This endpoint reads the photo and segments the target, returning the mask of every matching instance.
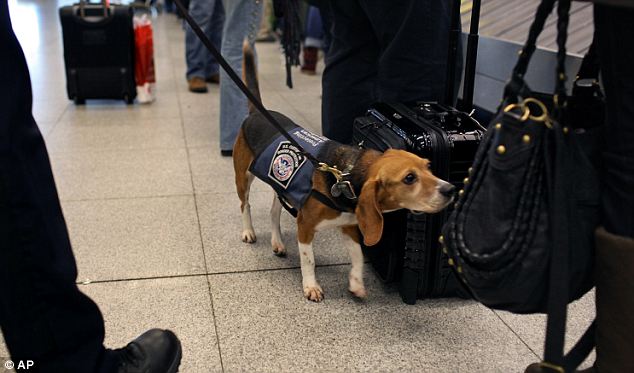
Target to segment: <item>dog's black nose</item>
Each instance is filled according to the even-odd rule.
[[[450,198],[454,196],[456,188],[455,186],[449,183],[445,183],[439,188],[439,192],[444,196]]]

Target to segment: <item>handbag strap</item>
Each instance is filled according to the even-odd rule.
[[[546,21],[554,6],[555,0],[542,0],[537,9],[534,20],[530,28],[528,37],[523,47],[520,52],[518,59],[512,73],[511,80],[507,84],[504,91],[504,96],[505,100],[510,100],[514,102],[518,101],[518,96],[525,96],[527,88],[524,79],[530,61],[536,49],[536,42],[544,27]]]
[[[566,191],[570,189],[573,178],[568,175],[560,175],[554,177],[553,168],[547,171],[550,176],[550,190],[554,190],[555,196],[550,197],[557,204],[552,204],[549,213],[551,217],[551,234],[552,252],[550,260],[546,332],[544,350],[544,358],[541,364],[544,370],[561,373],[574,371],[588,355],[592,350],[595,344],[594,335],[596,319],[589,327],[568,354],[564,355],[564,348],[567,313],[567,305],[569,297],[569,251],[571,230],[569,224],[570,219]],[[552,147],[556,153],[553,158],[559,163],[553,166],[561,172],[561,165],[570,165],[570,153],[562,145],[565,135],[559,127],[554,132],[556,145]]]
[[[598,81],[599,78],[600,66],[597,44],[596,31],[591,44],[588,51],[584,57],[580,66],[575,80],[588,79],[593,79]]]
[[[565,69],[566,53],[566,43],[568,35],[568,29],[571,3],[570,0],[558,0],[557,15],[558,15],[557,26],[557,42],[558,46],[557,57],[557,69],[555,91],[554,102],[557,111],[565,106],[565,102],[567,97],[565,84],[567,80],[567,77]]]

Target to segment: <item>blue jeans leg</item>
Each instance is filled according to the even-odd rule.
[[[221,44],[222,34],[225,18],[224,6],[221,0],[215,0],[213,13],[210,25],[209,26],[209,31],[207,34],[217,50],[220,50]],[[208,60],[206,66],[206,77],[219,73],[219,64],[210,52],[208,55]]]
[[[306,23],[306,37],[304,43],[305,47],[309,47],[322,48],[322,43],[324,31],[320,12],[318,8],[313,6],[309,6],[308,11]]]
[[[189,11],[192,17],[211,41],[219,49],[224,18],[224,10],[221,0],[191,0],[189,7]],[[218,71],[218,65],[211,54],[206,48],[188,24],[187,23],[185,34],[186,54],[187,70],[186,75],[187,79],[194,77],[205,78],[213,73]]]
[[[255,47],[254,43],[259,27],[263,9],[261,0],[224,0],[226,18],[224,27],[221,52],[223,56],[240,77],[241,76],[242,62],[242,46],[246,37],[255,52]],[[232,150],[239,129],[248,112],[248,106],[246,97],[224,71],[221,71],[220,84],[220,150]]]

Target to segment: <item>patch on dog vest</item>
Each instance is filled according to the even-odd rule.
[[[294,145],[287,141],[280,142],[274,155],[269,170],[269,178],[278,183],[282,188],[287,189],[293,178],[297,172],[303,165],[306,159]]]
[[[314,170],[313,164],[293,145],[280,133],[262,152],[256,155],[250,169],[255,176],[272,186],[277,193],[282,195],[294,208],[300,209],[310,195],[312,188],[312,177]],[[322,136],[315,134],[300,127],[294,127],[287,132],[303,147],[305,151],[317,157],[320,150],[329,140]]]

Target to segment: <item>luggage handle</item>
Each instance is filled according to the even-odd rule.
[[[479,38],[478,34],[481,4],[481,0],[472,0],[470,27],[467,39],[464,75],[463,96],[461,110],[468,112],[473,109],[473,104],[474,86],[476,70],[478,43]],[[451,5],[451,14],[450,27],[449,46],[447,66],[447,74],[445,92],[445,104],[452,106],[453,99],[455,92],[455,84],[458,46],[462,33],[461,10],[460,12],[461,0],[454,0]]]
[[[79,10],[81,19],[85,18],[85,5],[91,1],[89,0],[79,0]],[[103,6],[104,17],[108,17],[109,2],[106,0],[101,0],[102,8]]]

